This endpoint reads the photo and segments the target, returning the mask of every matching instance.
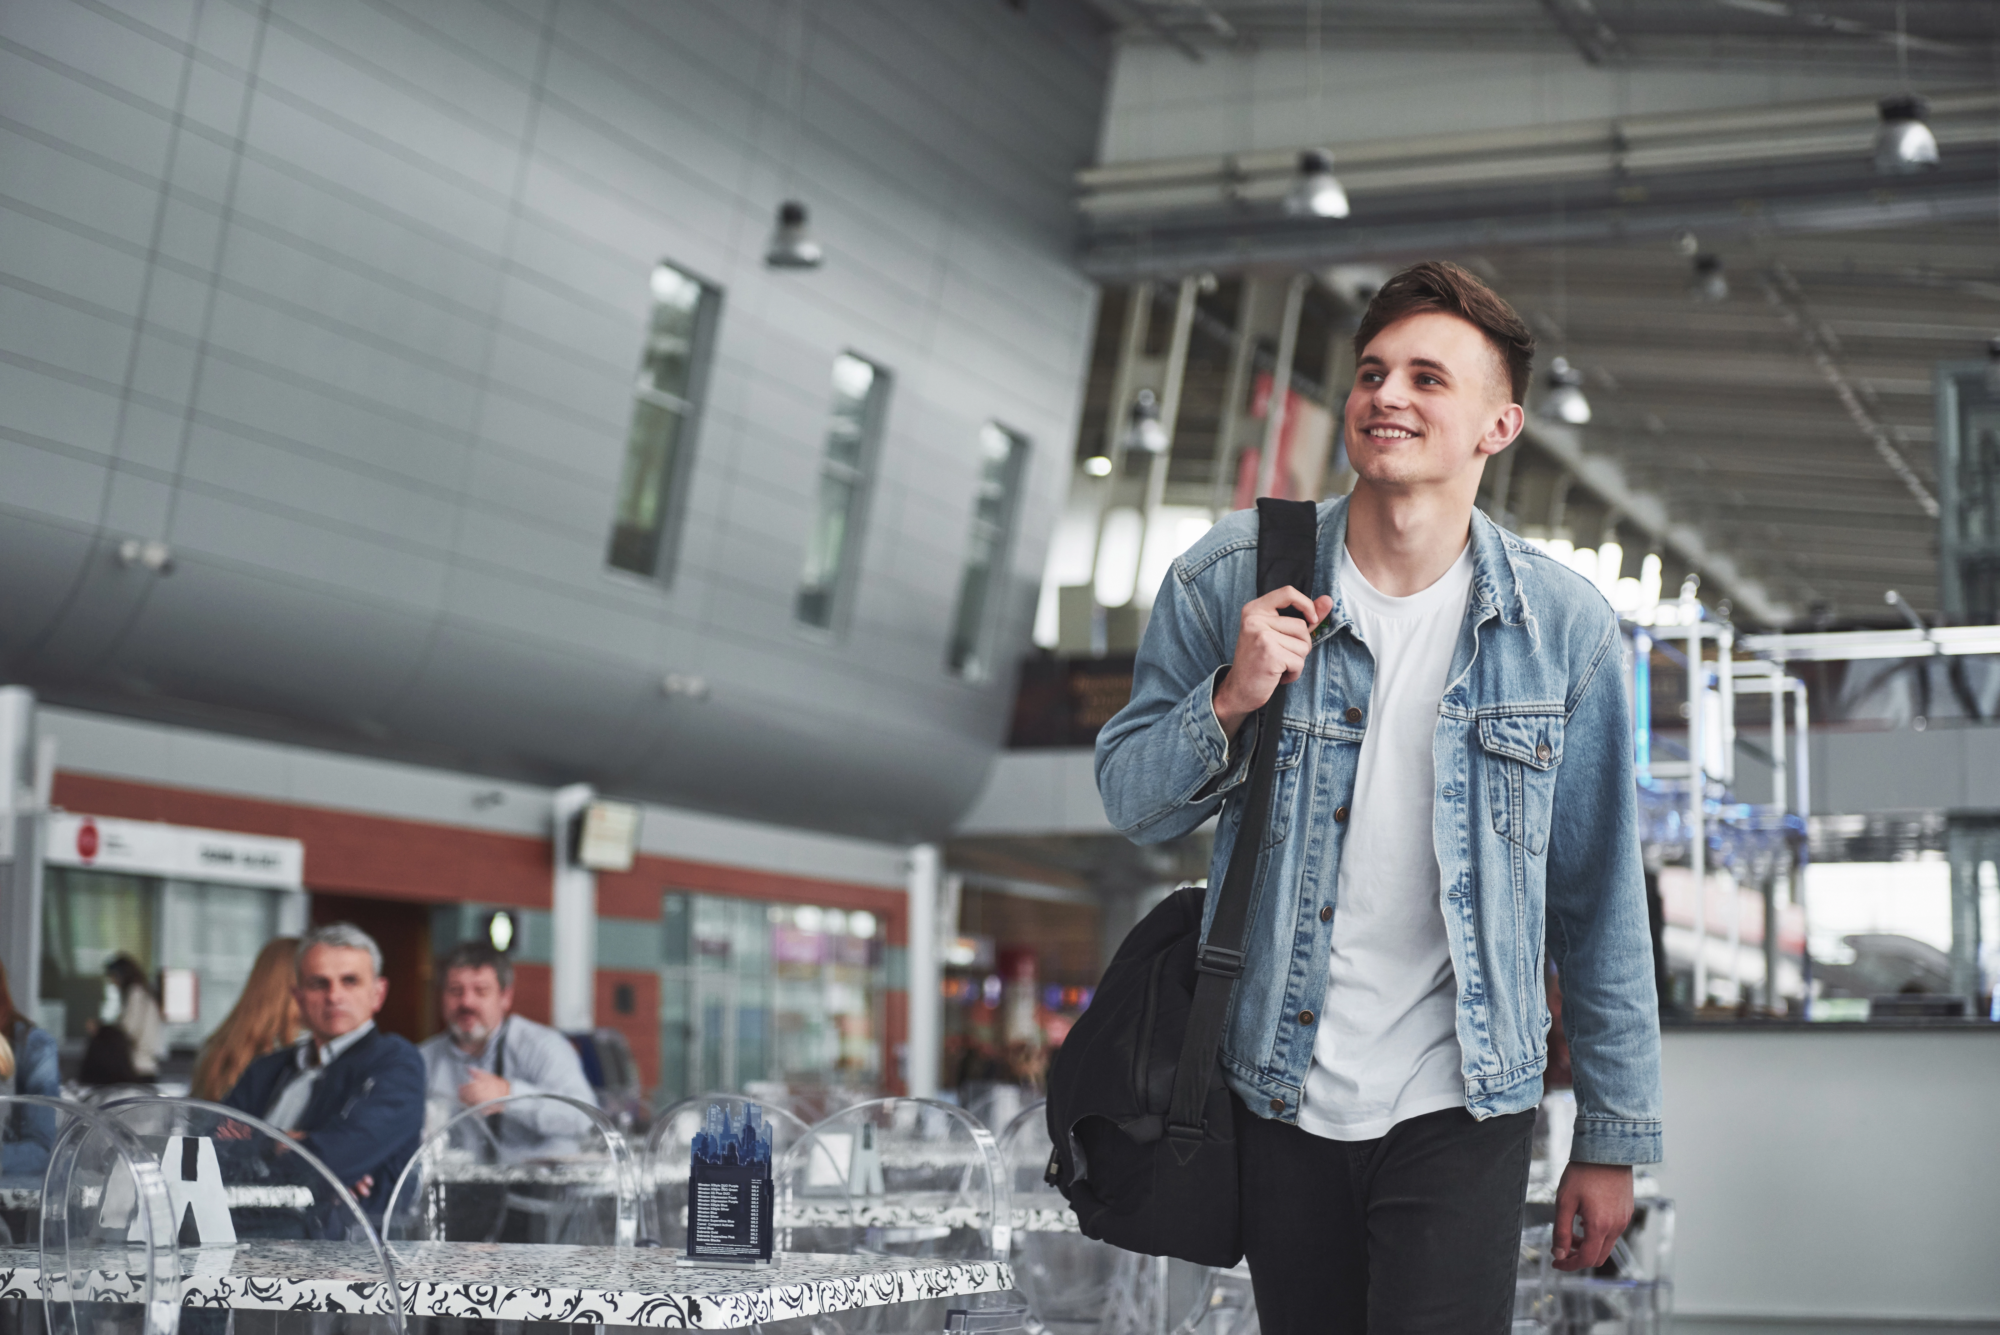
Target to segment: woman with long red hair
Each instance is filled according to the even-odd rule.
[[[206,1041],[195,1066],[191,1090],[193,1097],[214,1101],[225,1098],[252,1060],[293,1042],[302,1026],[295,998],[297,938],[281,937],[269,941],[260,951],[236,1005]]]

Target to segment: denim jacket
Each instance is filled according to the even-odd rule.
[[[1578,1109],[1572,1159],[1629,1165],[1659,1161],[1662,1135],[1657,1007],[1637,824],[1632,731],[1616,617],[1590,581],[1474,512],[1474,580],[1433,736],[1436,783],[1433,835],[1441,873],[1441,903],[1458,990],[1457,1019],[1467,1108],[1478,1119],[1534,1108],[1540,1099],[1550,1018],[1543,981],[1546,950],[1560,973]],[[1334,597],[1329,633],[1312,649],[1300,679],[1288,688],[1270,820],[1262,835],[1256,892],[1221,1058],[1228,1084],[1256,1114],[1295,1123],[1313,1054],[1313,1026],[1299,1019],[1324,1001],[1339,862],[1375,666],[1334,577],[1347,528],[1345,499],[1319,505],[1316,590]],[[1188,833],[1219,811],[1209,885],[1219,886],[1238,838],[1258,718],[1246,722],[1233,750],[1215,718],[1211,692],[1234,653],[1241,607],[1255,597],[1257,513],[1232,513],[1174,562],[1155,602],[1136,665],[1131,701],[1101,730],[1095,770],[1109,820],[1134,841],[1151,844]]]

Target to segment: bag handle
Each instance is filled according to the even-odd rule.
[[[1260,711],[1245,810],[1206,939],[1196,953],[1197,980],[1175,1077],[1166,1131],[1183,1166],[1193,1155],[1203,1138],[1207,1097],[1217,1065],[1216,1057],[1234,986],[1243,969],[1243,942],[1256,885],[1256,869],[1269,816],[1287,690],[1281,681]],[[1311,593],[1317,553],[1317,505],[1313,502],[1259,498],[1258,596],[1288,585]],[[1303,618],[1296,608],[1282,614]]]

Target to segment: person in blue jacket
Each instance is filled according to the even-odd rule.
[[[0,1093],[61,1097],[56,1037],[32,1022],[14,1006],[4,964],[0,964],[0,1037],[4,1037],[11,1061],[0,1061]],[[0,1177],[41,1177],[45,1171],[55,1140],[56,1120],[54,1109],[26,1106],[10,1109],[0,1120]]]
[[[251,1063],[223,1103],[260,1118],[291,1135],[323,1162],[360,1199],[365,1211],[378,1222],[398,1176],[421,1142],[425,1111],[425,1066],[414,1044],[376,1028],[375,1019],[388,993],[380,949],[373,939],[351,924],[339,923],[313,929],[300,940],[295,994],[308,1036],[299,1044],[270,1053]],[[274,1163],[276,1174],[304,1176],[298,1169]]]

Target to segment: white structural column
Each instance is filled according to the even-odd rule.
[[[907,1086],[909,1095],[929,1098],[938,1092],[942,1037],[941,964],[938,949],[938,908],[941,885],[941,852],[936,844],[919,844],[909,849],[907,886],[909,901],[907,958],[908,984]]]
[[[597,907],[595,873],[575,863],[572,831],[581,813],[596,796],[592,787],[584,783],[559,788],[553,795],[552,979],[552,1022],[557,1029],[572,1032],[594,1028],[594,986]]]
[[[31,1016],[39,993],[42,881],[42,827],[53,756],[45,758],[37,744],[34,694],[23,687],[0,687],[0,961],[4,961],[13,995]]]
[[[1286,293],[1271,391],[1266,406],[1266,422],[1257,478],[1256,497],[1271,496],[1274,491],[1297,340],[1297,335],[1304,296],[1312,281],[1309,275],[1300,274],[1293,277]]]

